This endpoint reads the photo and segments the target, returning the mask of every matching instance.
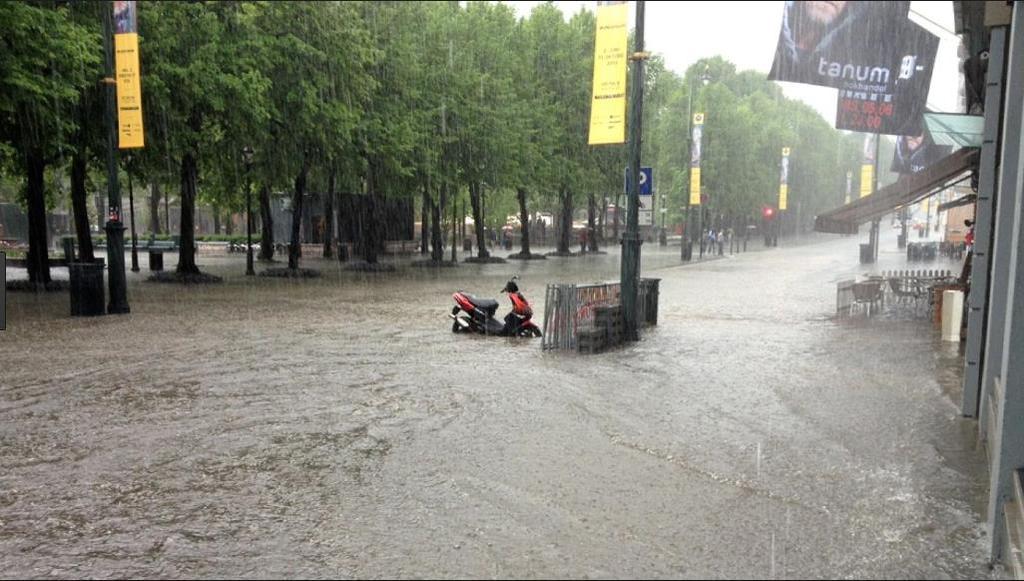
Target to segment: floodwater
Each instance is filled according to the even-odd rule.
[[[856,264],[858,237],[747,253],[679,269],[676,249],[644,245],[644,275],[662,277],[659,327],[643,331],[641,342],[606,354],[583,356],[541,352],[538,341],[456,335],[450,332],[451,291],[461,288],[494,297],[512,272],[540,314],[546,282],[616,279],[618,254],[428,271],[410,268],[399,258],[399,272],[368,275],[342,272],[331,261],[305,261],[325,273],[319,281],[245,280],[242,257],[201,259],[208,271],[229,277],[220,287],[189,288],[130,281],[132,315],[70,320],[66,295],[9,294],[9,331],[0,334],[0,571],[3,577],[432,577],[945,578],[988,577],[984,534],[985,467],[969,421],[958,418],[960,356],[926,320],[833,320],[836,281],[864,271]],[[886,239],[880,268],[901,267],[894,241]]]

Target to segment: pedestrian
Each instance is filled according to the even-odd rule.
[[[580,232],[579,239],[581,248],[580,253],[582,255],[586,253],[587,237],[587,232],[585,229]]]
[[[719,229],[717,236],[718,252],[719,256],[724,256],[724,249],[725,235],[723,230]]]

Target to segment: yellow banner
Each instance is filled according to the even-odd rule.
[[[866,164],[861,166],[860,197],[862,198],[871,194],[873,190],[873,165],[869,164]]]
[[[690,177],[690,199],[689,201],[690,205],[699,206],[701,203],[700,189],[701,175],[701,168],[699,167],[692,167]]]
[[[589,145],[610,144],[620,144],[625,142],[625,124],[627,53],[627,5],[622,3],[611,5],[599,5],[597,9],[591,115],[589,131]]]
[[[778,208],[780,211],[787,210],[788,192],[788,185],[784,184],[781,184],[780,187]]]
[[[144,147],[144,140],[141,87],[139,70],[138,37],[136,33],[114,34],[115,44],[115,58],[119,136],[119,149]]]
[[[928,214],[930,210],[929,200],[931,200],[928,198],[924,198],[926,199],[922,200],[921,205],[922,211],[926,214]]]

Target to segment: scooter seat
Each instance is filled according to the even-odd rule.
[[[499,305],[497,301],[493,299],[484,299],[475,297],[471,295],[467,295],[467,297],[474,306],[488,313],[493,314],[497,309]]]

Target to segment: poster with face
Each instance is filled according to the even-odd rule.
[[[905,22],[909,9],[909,2],[835,1],[790,1],[785,2],[779,39],[769,79],[840,88],[862,76],[864,80],[880,81],[891,58],[901,25]]]
[[[919,133],[939,39],[908,19],[909,2],[831,1],[789,1],[785,4],[779,39],[769,79],[831,87],[839,90],[836,128],[856,131],[899,135]]]
[[[114,0],[113,5],[115,30],[115,34],[133,33],[137,32],[136,17],[136,4],[135,0]]]
[[[912,136],[901,136],[897,140],[890,171],[903,175],[917,173],[923,170],[952,153],[952,147],[936,145],[929,133],[925,130],[921,134]]]

